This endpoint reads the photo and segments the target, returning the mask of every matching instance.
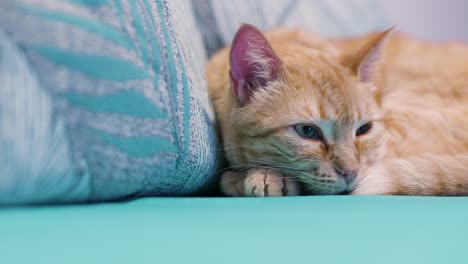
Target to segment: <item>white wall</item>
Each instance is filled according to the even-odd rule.
[[[377,0],[383,3],[385,11],[392,23],[397,24],[397,30],[401,32],[407,33],[418,38],[437,41],[463,41],[468,43],[468,0]]]

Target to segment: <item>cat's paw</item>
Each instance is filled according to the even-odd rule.
[[[234,196],[264,197],[269,196],[294,196],[300,194],[300,189],[298,183],[285,177],[280,173],[274,170],[262,168],[253,168],[242,174],[230,171],[224,173],[222,177],[221,186],[222,191],[227,195]]]
[[[290,179],[284,177],[280,172],[273,170],[261,168],[256,168],[248,171],[245,178],[244,183],[244,191],[245,196],[257,197],[276,196],[290,196],[299,195],[299,188],[298,184],[294,181]]]

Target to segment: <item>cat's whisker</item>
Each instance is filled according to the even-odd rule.
[[[236,145],[238,146],[234,146],[219,148],[215,149],[219,151],[220,150],[224,151],[225,150],[236,149],[248,147],[247,145]]]
[[[257,166],[250,166],[240,165],[238,166],[230,166],[219,170],[215,173],[224,173],[224,172],[232,170],[237,171],[241,170],[250,169],[255,167]]]
[[[267,166],[269,166],[273,168],[277,168],[289,170],[294,171],[299,171],[311,173],[309,171],[295,167],[292,166],[283,162],[269,160],[256,157],[257,158],[251,158],[250,161],[256,163],[263,164],[267,164]]]
[[[237,169],[236,171],[240,171],[238,169],[243,170],[246,170],[254,168],[258,168],[273,169],[271,166],[266,166],[254,164],[250,164],[252,165],[244,165],[230,166],[217,171],[217,173],[219,173],[227,171],[234,169]]]
[[[249,160],[250,160],[254,162],[263,163],[272,164],[287,165],[286,163],[278,161],[276,161],[269,159],[265,159],[258,157],[251,157],[250,155]]]
[[[251,169],[255,168],[274,169],[272,170],[279,169],[274,167],[269,166],[253,165],[240,165],[238,166],[231,166],[218,171],[218,173],[220,173],[231,170],[231,171],[237,175],[241,175],[240,176],[248,170]],[[282,175],[282,178],[295,182],[301,183],[302,181],[298,179],[295,177],[287,175]],[[232,170],[232,169],[236,169],[237,170]]]

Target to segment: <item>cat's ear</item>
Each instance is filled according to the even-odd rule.
[[[359,77],[360,81],[365,82],[370,82],[374,80],[375,76],[379,71],[379,66],[381,65],[383,58],[383,48],[388,37],[394,27],[392,27],[387,30],[378,34],[370,36],[363,45],[360,46],[357,50],[342,57],[341,61],[344,66],[349,68],[355,74]]]
[[[282,62],[259,29],[251,25],[246,24],[242,24],[235,35],[230,50],[230,71],[229,73],[233,90],[241,105],[247,103],[255,90],[260,88],[279,77],[280,70],[282,67]]]

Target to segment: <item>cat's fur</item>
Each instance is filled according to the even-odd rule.
[[[237,196],[266,196],[308,194],[332,194],[343,193],[364,194],[439,195],[468,195],[468,46],[460,44],[430,44],[386,32],[345,40],[329,40],[300,30],[280,29],[269,32],[264,35],[253,26],[242,25],[233,42],[233,47],[222,50],[211,59],[206,69],[208,83],[221,131],[224,149],[229,168],[223,175],[221,186],[225,194]],[[294,124],[316,124],[323,133],[324,141],[301,138],[293,128]],[[368,133],[359,137],[355,135],[357,128],[369,121],[373,121],[373,126]],[[348,182],[336,170],[357,172],[356,180]]]

